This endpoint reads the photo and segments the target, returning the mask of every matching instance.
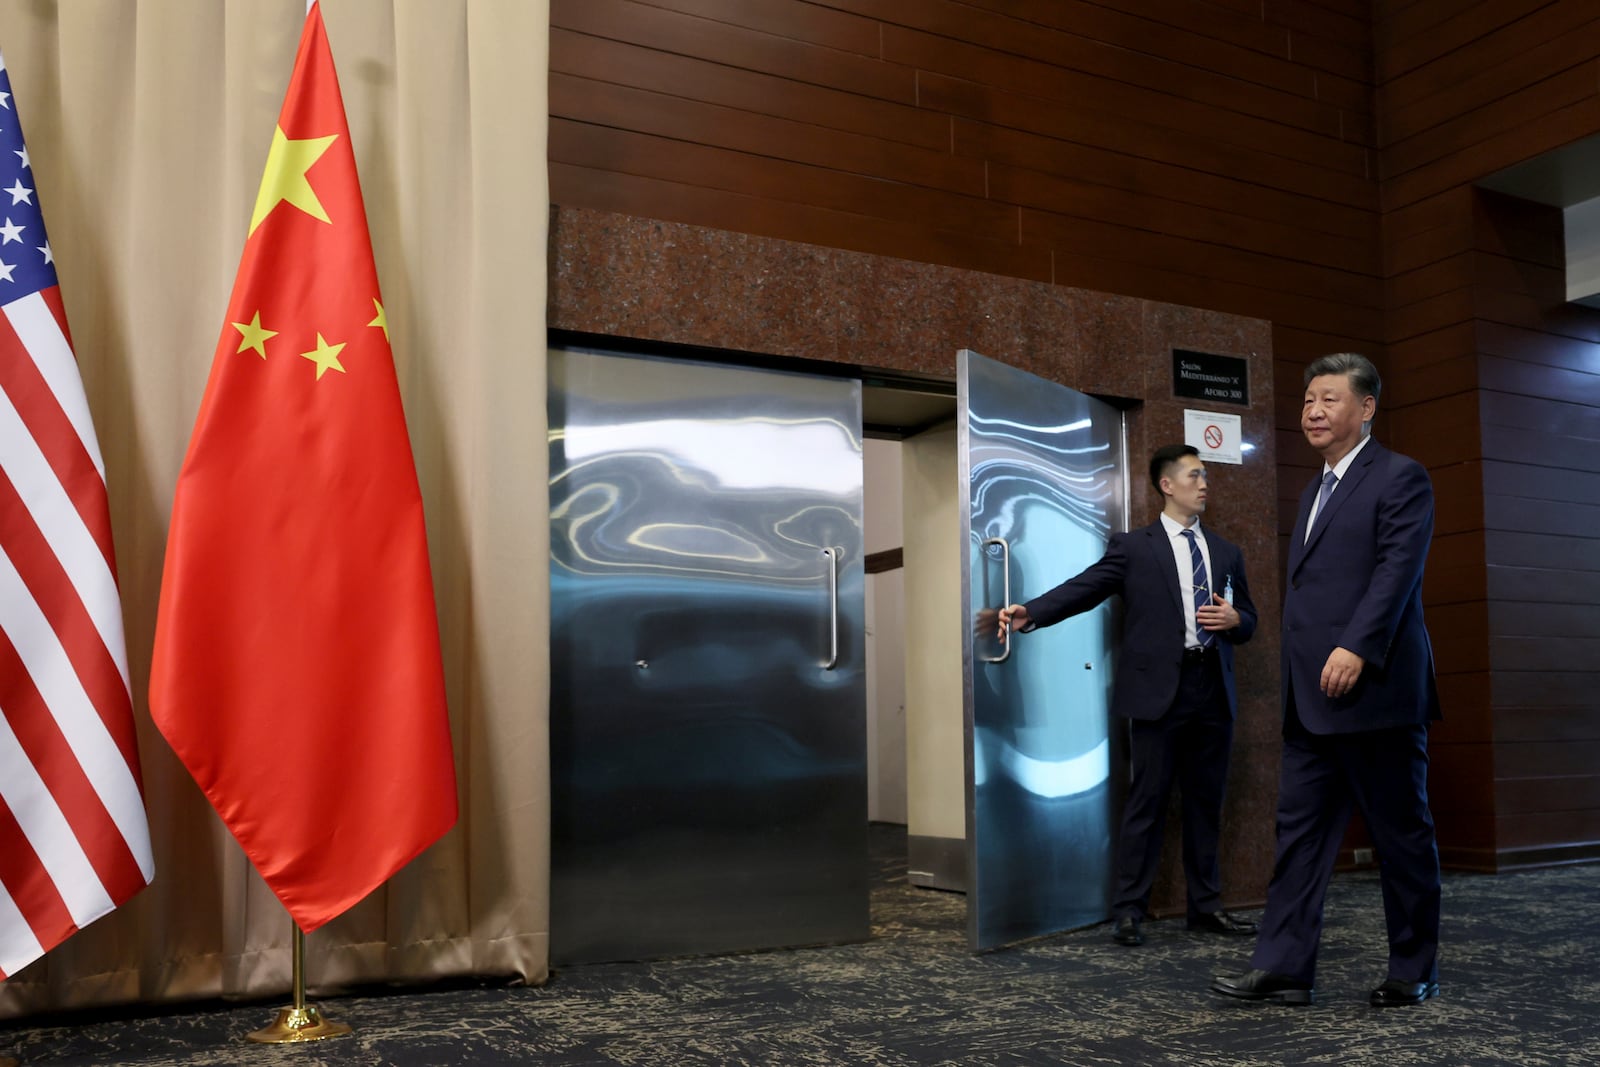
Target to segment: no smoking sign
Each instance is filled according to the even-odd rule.
[[[1242,464],[1242,420],[1241,415],[1185,409],[1184,414],[1184,441],[1198,450],[1203,462]]]

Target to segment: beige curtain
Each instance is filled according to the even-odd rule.
[[[370,898],[307,939],[307,980],[314,993],[371,982],[481,973],[544,980],[548,938],[547,643],[548,623],[544,320],[548,199],[546,172],[548,0],[324,0],[323,9],[349,119],[428,520],[461,798],[461,824]],[[21,114],[79,361],[105,457],[157,874],[151,888],[0,986],[0,1016],[84,1006],[288,991],[290,923],[150,722],[145,699],[164,544],[176,476],[191,432],[306,10],[302,0],[0,0],[0,42]],[[336,722],[313,744],[340,746]],[[300,738],[262,757],[289,760]]]

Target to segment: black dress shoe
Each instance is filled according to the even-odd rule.
[[[1117,943],[1126,946],[1138,946],[1144,943],[1140,920],[1132,915],[1124,915],[1116,920],[1111,938]]]
[[[1253,969],[1238,975],[1216,975],[1211,984],[1211,990],[1228,996],[1247,1000],[1268,1001],[1290,1005],[1308,1005],[1314,1001],[1313,989],[1309,983],[1286,976],[1257,969]]]
[[[1370,1005],[1381,1008],[1416,1005],[1439,994],[1439,984],[1435,981],[1410,982],[1399,979],[1388,978],[1370,994]]]
[[[1225,911],[1220,910],[1212,913],[1206,913],[1190,917],[1187,921],[1187,928],[1204,932],[1230,935],[1254,935],[1259,931],[1256,922],[1236,917]]]

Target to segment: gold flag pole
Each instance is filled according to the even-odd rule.
[[[293,924],[292,967],[293,1000],[292,1007],[281,1009],[276,1021],[268,1027],[249,1033],[248,1040],[259,1043],[284,1043],[316,1041],[352,1033],[348,1024],[324,1020],[316,1007],[306,1005],[305,998],[304,952],[304,934],[297,924]]]

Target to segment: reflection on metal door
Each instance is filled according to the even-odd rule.
[[[1100,921],[1108,914],[1114,814],[1108,717],[1112,640],[1109,605],[1018,640],[1002,642],[995,637],[996,611],[1007,602],[1022,602],[1070,577],[1102,556],[1111,532],[1125,528],[1124,435],[1121,414],[1108,404],[965,350],[957,358],[963,525],[969,538],[963,561],[969,640],[965,646],[969,942],[976,950]]]
[[[863,939],[868,935],[863,624],[861,397],[859,382],[566,348],[550,352],[552,962],[560,963],[646,958]]]

